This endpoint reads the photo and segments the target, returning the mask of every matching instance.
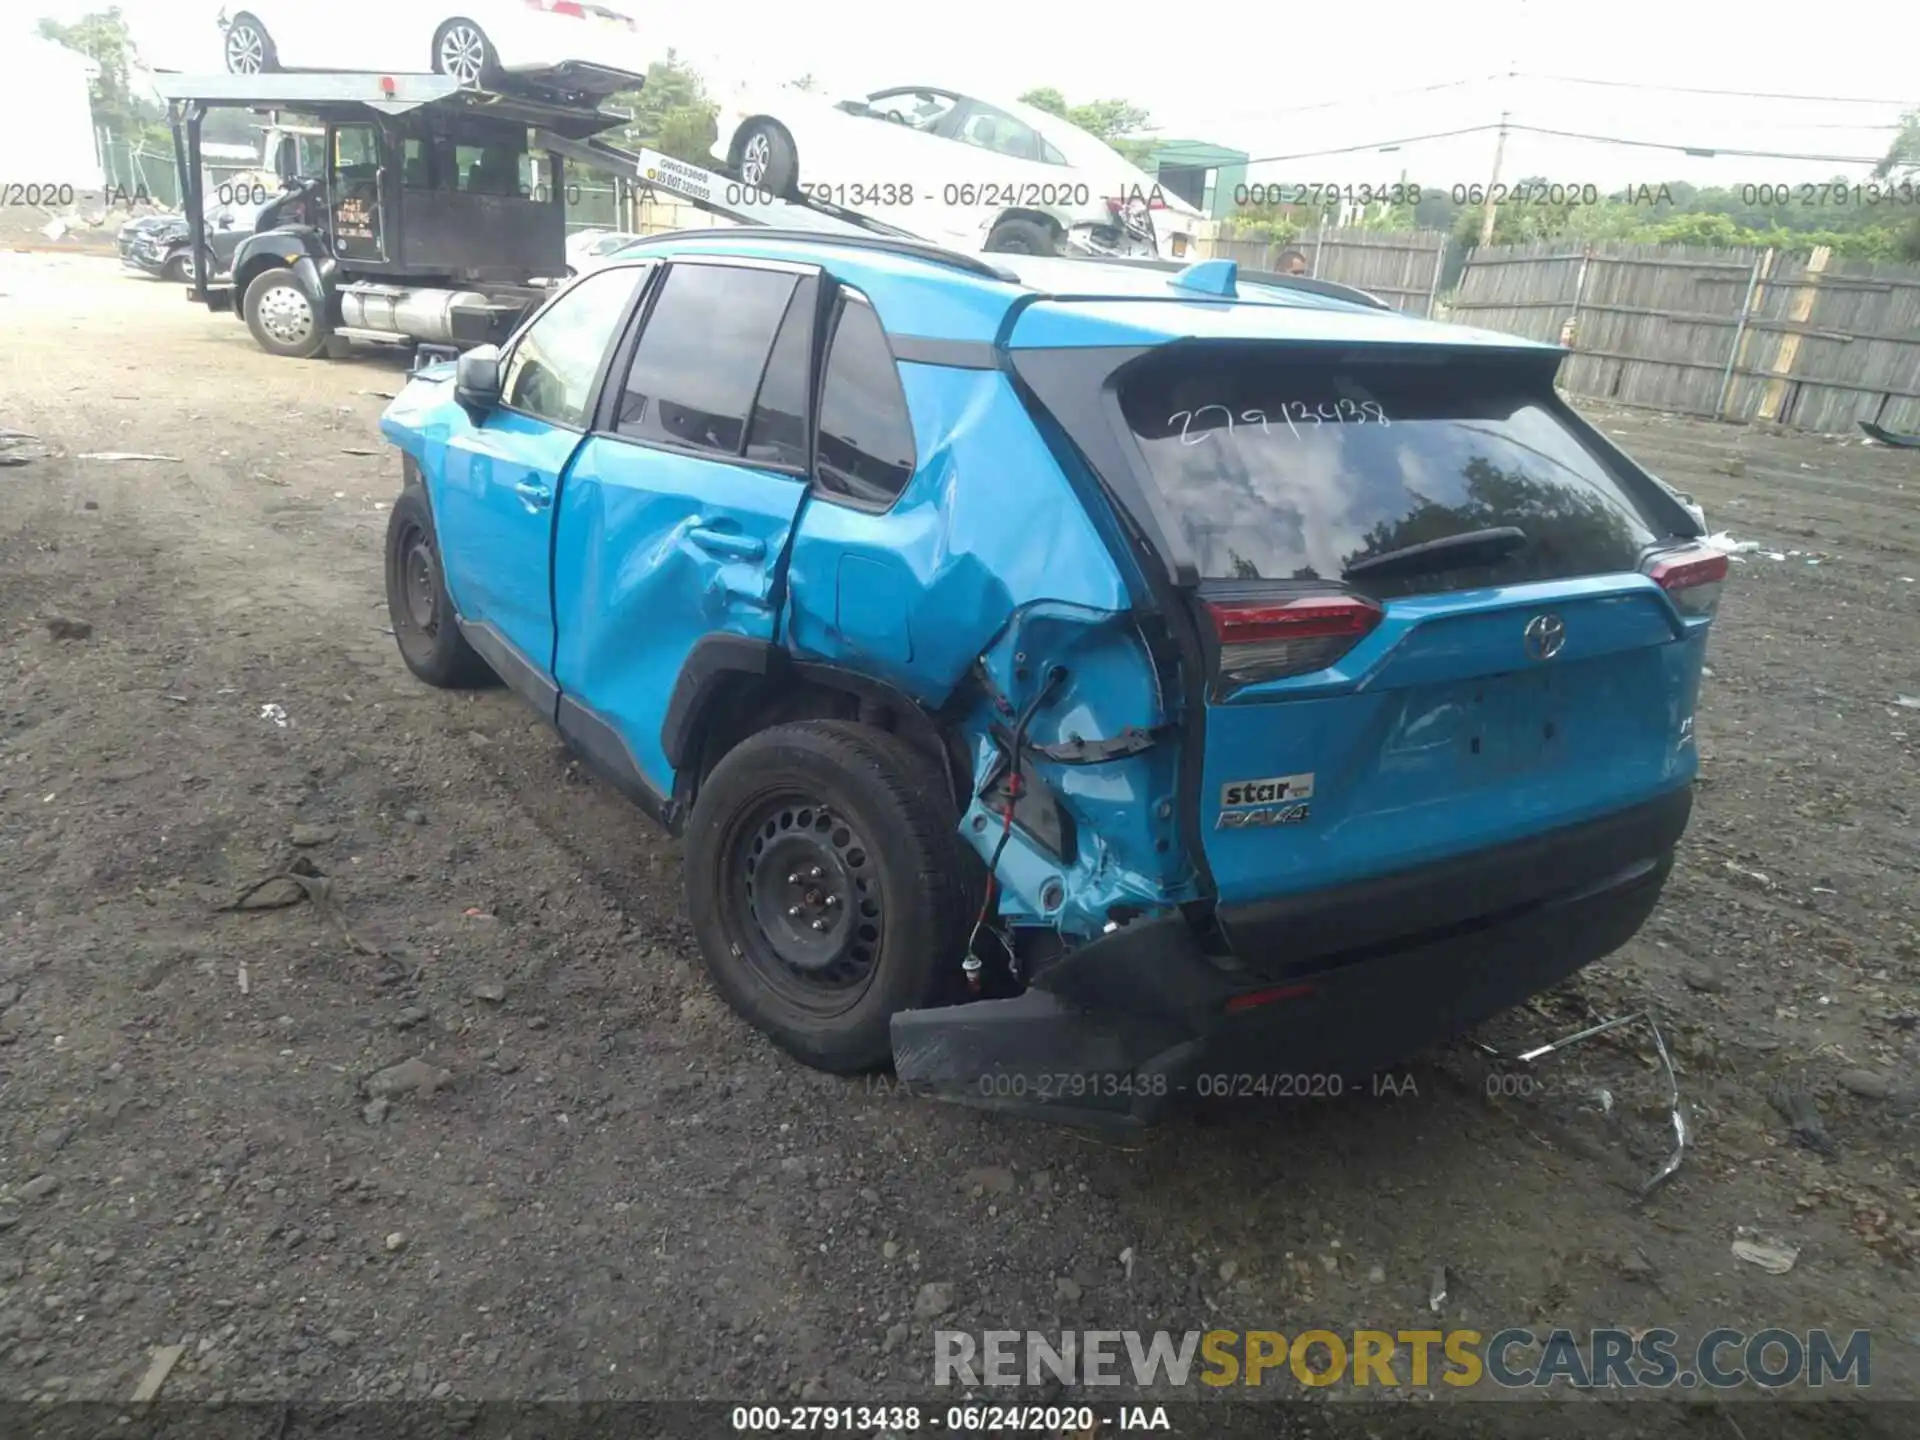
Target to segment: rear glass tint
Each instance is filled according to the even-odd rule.
[[[1353,587],[1379,597],[1632,570],[1656,524],[1616,475],[1540,399],[1541,383],[1498,360],[1453,352],[1440,361],[1353,361],[1349,352],[1306,359],[1297,348],[1282,358],[1225,346],[1200,352],[1183,346],[1128,379],[1121,394],[1123,412],[1206,578],[1339,581],[1355,562],[1470,532],[1517,526],[1528,544],[1492,563],[1403,574],[1354,576]]]

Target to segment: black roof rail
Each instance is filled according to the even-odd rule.
[[[1008,283],[1025,285],[1015,273],[977,257],[929,242],[901,236],[861,233],[842,233],[760,226],[744,227],[735,226],[692,230],[676,230],[639,238],[618,253],[627,253],[649,244],[690,239],[727,238],[759,240],[789,240],[890,253],[944,265],[972,274]]]
[[[1287,274],[1237,267],[1237,278],[1244,282],[1285,289],[1291,289],[1388,311],[1395,308],[1377,296],[1352,286],[1308,276]],[[1173,274],[1185,270],[1198,260],[1170,260],[1115,256],[1076,256],[1071,257],[1078,262],[1144,268]]]

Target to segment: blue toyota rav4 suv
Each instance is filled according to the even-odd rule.
[[[606,777],[683,838],[688,911],[713,982],[740,1013],[806,1064],[847,1073],[886,1065],[931,1094],[1085,1122],[1152,1120],[1210,1073],[1362,1075],[1508,1007],[1622,945],[1656,904],[1690,811],[1694,711],[1707,632],[1727,567],[1686,506],[1557,398],[1558,349],[1404,316],[1357,292],[1205,262],[1184,269],[1045,257],[965,257],[907,241],[732,229],[660,236],[562,290],[509,342],[421,372],[382,420],[406,460],[386,550],[390,609],[404,662],[430,685],[506,680]]]

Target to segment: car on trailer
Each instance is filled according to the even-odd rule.
[[[629,248],[560,292],[510,339],[418,374],[380,422],[403,460],[385,553],[389,610],[402,660],[436,687],[505,681],[612,783],[682,838],[690,919],[714,985],[739,1013],[808,1065],[848,1073],[893,1063],[902,1082],[951,1099],[1090,1123],[1145,1123],[1228,1076],[1362,1076],[1519,1002],[1627,942],[1658,901],[1691,809],[1697,689],[1727,562],[1682,503],[1555,392],[1560,348],[1402,315],[1348,288],[1206,262],[1187,267],[961,253],[889,237],[736,229],[666,235]]]

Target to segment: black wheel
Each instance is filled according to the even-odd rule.
[[[990,234],[985,248],[991,252],[1051,255],[1059,253],[1059,246],[1052,231],[1045,224],[1022,218],[1007,218],[996,225]]]
[[[309,358],[323,351],[331,330],[322,311],[288,270],[277,268],[262,272],[246,286],[241,310],[257,342],[270,353],[293,358]]]
[[[163,266],[162,279],[171,282],[191,282],[194,278],[194,267],[190,253],[186,251],[180,251],[168,257]]]
[[[850,722],[820,720],[777,726],[753,735],[723,757],[701,788],[683,841],[689,914],[713,982],[734,1009],[803,1063],[830,1072],[853,1073],[883,1066],[891,1056],[889,1020],[898,1011],[937,1003],[957,995],[968,928],[983,869],[955,834],[957,819],[939,765],[891,734]]]
[[[231,21],[225,35],[223,48],[226,71],[237,74],[258,74],[278,71],[279,64],[274,44],[259,20],[247,12],[241,12]]]
[[[390,515],[386,544],[385,581],[391,624],[403,660],[416,677],[437,688],[475,688],[490,682],[493,674],[460,632],[443,580],[430,508],[423,490],[411,482],[403,490]]]
[[[432,65],[435,72],[453,78],[464,88],[485,88],[493,85],[499,74],[497,54],[479,24],[468,19],[457,17],[447,21],[436,33],[433,43]]]
[[[797,178],[797,157],[793,141],[784,128],[773,121],[755,120],[742,126],[732,145],[741,182],[755,189],[779,196],[793,196]]]

